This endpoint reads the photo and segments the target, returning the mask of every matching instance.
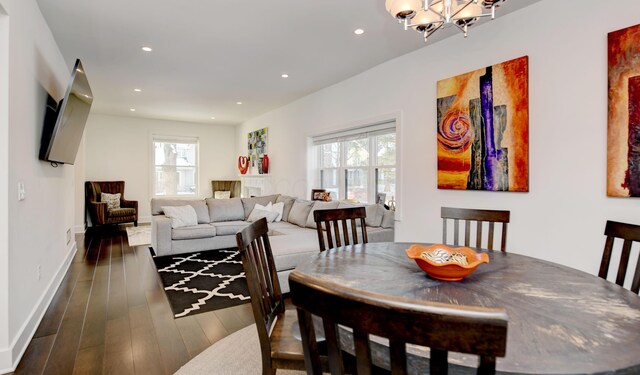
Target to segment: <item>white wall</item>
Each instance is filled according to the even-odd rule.
[[[75,241],[66,242],[66,231],[73,225],[74,195],[74,166],[61,166],[54,168],[48,163],[38,161],[38,156],[47,92],[57,100],[62,98],[70,76],[70,69],[65,62],[41,13],[35,0],[0,0],[0,4],[9,15],[8,40],[9,44],[8,93],[8,133],[4,128],[0,119],[0,128],[7,136],[2,142],[8,144],[8,158],[0,155],[0,169],[4,172],[0,180],[9,190],[0,192],[3,207],[6,202],[9,220],[7,224],[0,219],[3,230],[6,225],[8,236],[8,253],[0,252],[0,263],[8,269],[8,286],[0,280],[0,298],[8,293],[8,304],[1,307],[8,306],[8,327],[3,324],[0,328],[0,372],[13,368],[26,347],[61,279],[75,250]],[[22,202],[17,200],[17,182],[25,183],[26,199]],[[37,275],[37,265],[41,266],[41,277]],[[1,36],[6,37],[6,27]],[[0,103],[4,99],[0,93]]]
[[[9,292],[8,288],[9,280],[8,211],[8,145],[9,123],[8,108],[9,88],[8,84],[9,74],[9,19],[6,11],[3,7],[3,1],[0,0],[0,370],[11,364],[10,354],[8,350],[9,344]]]
[[[401,141],[402,177],[400,199],[401,222],[397,222],[396,241],[441,242],[440,206],[466,207],[511,210],[508,245],[509,251],[554,261],[593,273],[597,272],[604,243],[604,223],[608,219],[640,224],[640,200],[606,198],[607,81],[607,33],[639,23],[640,2],[633,0],[618,0],[613,7],[607,2],[590,2],[586,7],[583,0],[545,0],[471,30],[468,39],[458,35],[388,62],[347,80],[245,123],[238,129],[237,150],[246,150],[246,132],[269,126],[269,154],[271,165],[271,181],[277,191],[306,197],[311,186],[307,186],[307,137],[367,119],[383,117],[388,113],[401,113]],[[525,55],[529,55],[530,137],[530,193],[514,193],[438,190],[436,150],[436,81]],[[406,38],[420,38],[417,34],[410,32]]]
[[[141,222],[150,221],[150,204],[152,184],[151,175],[153,161],[151,153],[152,134],[169,135],[199,138],[199,197],[208,197],[212,196],[210,179],[237,179],[235,141],[236,127],[207,124],[199,124],[139,118],[91,114],[85,132],[85,180],[125,180],[125,198],[139,201],[139,218]]]

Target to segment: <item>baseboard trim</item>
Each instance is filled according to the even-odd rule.
[[[80,234],[85,233],[88,228],[89,227],[85,227],[85,225],[75,225],[74,228],[76,234]],[[151,216],[147,216],[139,218],[138,223],[139,224],[150,224],[151,222]],[[126,223],[122,225],[133,225],[133,223]]]
[[[75,241],[71,244],[66,257],[37,303],[29,315],[29,317],[20,329],[16,337],[8,349],[0,352],[0,374],[6,374],[14,371],[25,352],[52,300],[69,268],[74,257],[77,251],[77,245]]]

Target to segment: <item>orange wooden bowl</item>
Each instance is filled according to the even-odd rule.
[[[442,244],[435,244],[430,246],[418,245],[415,244],[405,251],[408,257],[415,260],[419,267],[432,278],[444,281],[459,281],[473,272],[482,263],[489,263],[489,256],[485,253],[478,253],[467,247],[460,247],[456,248],[447,246]],[[421,253],[430,252],[439,249],[445,250],[450,254],[454,252],[458,252],[462,253],[467,257],[468,265],[463,265],[453,262],[437,263],[421,257]]]

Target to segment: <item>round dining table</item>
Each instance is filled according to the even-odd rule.
[[[472,274],[457,282],[438,281],[427,276],[405,253],[411,243],[369,243],[326,250],[295,270],[303,274],[364,291],[417,300],[463,305],[505,308],[508,316],[508,332],[506,356],[497,360],[497,372],[501,374],[631,374],[640,373],[640,296],[611,282],[570,267],[518,254],[474,249],[488,253],[491,262],[479,266]],[[428,348],[410,346],[408,362],[410,373],[424,373],[428,367]],[[477,356],[450,352],[450,373],[465,373],[477,367]]]

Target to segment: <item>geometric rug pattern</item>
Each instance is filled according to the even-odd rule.
[[[159,257],[153,258],[160,276],[175,318],[225,308],[250,302],[250,297],[239,252],[236,247],[231,249],[215,250]]]

